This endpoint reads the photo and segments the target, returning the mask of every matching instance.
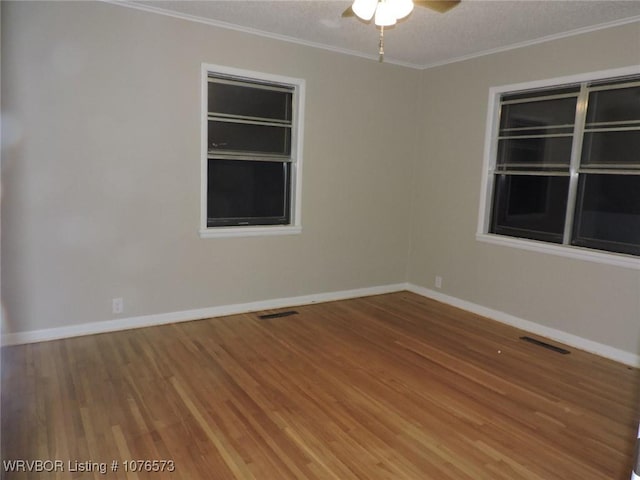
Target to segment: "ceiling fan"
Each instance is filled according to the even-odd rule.
[[[376,26],[380,26],[379,55],[380,61],[383,62],[384,52],[384,28],[395,25],[397,21],[408,16],[413,11],[414,5],[431,9],[440,13],[445,13],[459,4],[461,0],[354,0],[352,5],[342,13],[342,17],[350,17],[355,16],[366,22],[370,22],[373,19]]]

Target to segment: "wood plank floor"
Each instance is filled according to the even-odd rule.
[[[2,460],[62,460],[65,471],[44,473],[2,472],[5,479],[130,479],[383,480],[515,480],[629,480],[640,408],[640,371],[573,349],[567,356],[518,340],[523,332],[407,292],[391,294],[294,308],[299,315],[264,320],[249,314],[12,347],[3,348],[2,421]],[[174,472],[124,472],[123,460],[174,460]],[[107,462],[109,472],[69,472],[70,466],[87,462]],[[118,461],[118,471],[110,471],[114,460]]]

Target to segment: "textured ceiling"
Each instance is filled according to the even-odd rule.
[[[415,8],[410,16],[385,32],[385,61],[423,68],[543,40],[616,24],[638,22],[638,44],[620,46],[640,50],[640,0],[570,0],[463,0],[457,7],[443,15],[425,8]],[[341,18],[341,13],[352,3],[348,1],[313,1],[309,0],[287,1],[247,1],[243,0],[223,1],[171,1],[126,1],[131,6],[187,17],[210,23],[331,49],[376,59],[379,30],[374,26],[352,18]]]

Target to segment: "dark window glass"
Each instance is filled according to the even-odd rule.
[[[491,227],[491,233],[495,233],[524,238],[562,243],[569,181],[569,177],[561,176],[505,175],[495,175],[495,181]]]
[[[511,138],[499,140],[497,161],[498,167],[542,167],[546,165],[551,165],[568,168],[570,162],[572,142],[572,137],[543,137],[539,138]]]
[[[582,174],[579,180],[573,244],[616,252],[640,255],[640,176],[630,175]]]
[[[587,113],[587,125],[591,123],[634,121],[640,119],[640,86],[625,88],[619,88],[611,90],[590,91]]]
[[[279,91],[256,87],[212,82],[208,83],[208,111],[221,114],[291,121],[291,114],[292,92],[286,91]]]
[[[640,168],[640,131],[636,130],[630,130],[628,131],[617,131],[585,132],[583,140],[582,159],[582,166],[596,165],[598,164],[605,165],[610,164],[627,165],[636,168]]]
[[[575,120],[576,102],[576,97],[558,99],[544,100],[521,103],[507,104],[502,106],[500,129],[531,127],[546,127],[569,124],[573,124]]]
[[[243,225],[289,224],[289,200],[288,189],[291,165],[287,162],[274,162],[239,160],[227,160],[215,159],[208,162],[208,202],[207,206],[208,226]]]
[[[210,153],[233,151],[238,152],[272,154],[287,156],[291,154],[290,149],[291,142],[290,135],[292,130],[288,127],[272,126],[209,120],[208,125],[208,135],[209,143],[208,148]]]
[[[495,163],[489,233],[560,243],[567,239],[573,245],[614,252],[640,255],[640,142],[640,76],[561,86],[554,88],[515,92],[502,95]],[[577,110],[577,99],[583,88],[588,94],[587,111]],[[572,151],[576,134],[580,135],[581,152]],[[580,156],[580,164],[572,167],[571,158]],[[569,191],[576,193],[575,200],[568,205]],[[570,233],[564,230],[568,220],[573,222]]]

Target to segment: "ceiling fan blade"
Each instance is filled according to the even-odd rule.
[[[414,0],[414,5],[424,7],[431,9],[440,13],[445,13],[459,4],[461,0]]]
[[[343,12],[341,16],[344,18],[351,17],[355,16],[355,13],[353,11],[351,6],[350,6]]]

